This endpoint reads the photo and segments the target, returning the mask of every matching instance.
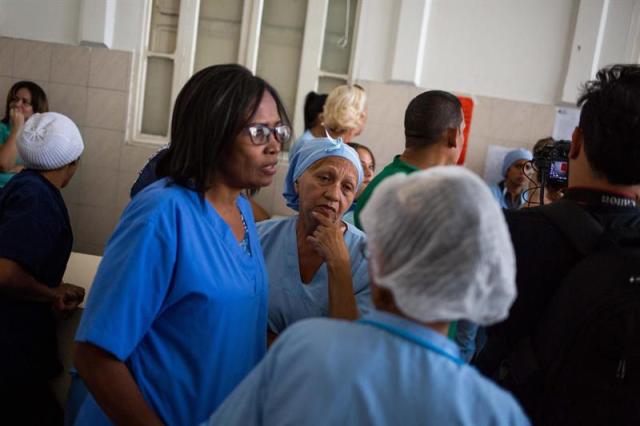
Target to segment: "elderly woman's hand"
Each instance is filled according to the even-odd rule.
[[[323,258],[329,267],[338,262],[345,262],[349,263],[349,254],[344,239],[344,224],[339,220],[333,220],[323,215],[316,212],[312,212],[313,217],[317,220],[318,225],[312,235],[307,237],[308,241],[322,258]]]

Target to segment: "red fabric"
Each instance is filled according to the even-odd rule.
[[[463,165],[465,161],[468,144],[468,139],[472,121],[473,111],[474,106],[472,98],[459,96],[458,98],[461,102],[464,116],[465,124],[465,129],[463,133],[464,138],[464,142],[457,164],[459,165]]]

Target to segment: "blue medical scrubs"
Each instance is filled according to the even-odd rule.
[[[459,359],[456,345],[445,337],[412,321],[385,312],[373,311],[358,322],[352,322],[324,319],[313,319],[302,321],[289,328],[275,343],[265,358],[237,388],[210,419],[209,425],[426,425],[529,425],[528,420],[514,398]]]
[[[204,421],[259,361],[266,351],[267,307],[267,276],[249,202],[243,197],[238,198],[237,205],[246,220],[250,254],[244,251],[228,226],[209,203],[194,191],[161,179],[136,195],[125,211],[107,247],[95,279],[75,341],[91,343],[112,354],[127,365],[144,397],[165,423],[172,425],[190,425]],[[78,425],[110,424],[93,398],[89,396],[81,405],[76,421]]]
[[[0,257],[16,262],[41,284],[53,288],[60,285],[71,252],[73,239],[68,213],[60,190],[35,170],[24,170],[11,179],[0,192]],[[45,303],[19,300],[0,295],[0,386],[17,381],[25,383],[31,380],[43,382],[57,375],[62,370],[58,358],[56,339],[56,323],[50,303]]]
[[[296,224],[298,216],[259,222],[257,226],[269,276],[269,329],[277,334],[296,321],[312,317],[329,317],[328,274],[326,263],[322,264],[314,276],[311,282],[306,284],[302,282],[300,273],[296,234]],[[366,240],[364,233],[348,223],[344,239],[349,252],[353,282],[353,290],[360,314],[366,313],[372,306],[369,284],[368,263],[363,253]]]

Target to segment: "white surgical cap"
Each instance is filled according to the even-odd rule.
[[[391,291],[398,307],[404,314],[424,322],[467,319],[484,326],[505,319],[516,295],[514,251],[503,215],[484,182],[467,169],[455,166],[442,166],[407,175],[397,174],[386,179],[377,187],[362,213],[362,221],[372,256],[372,280],[378,285]]]

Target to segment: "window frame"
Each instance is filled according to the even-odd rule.
[[[167,145],[170,141],[171,113],[178,93],[192,75],[195,61],[200,5],[201,0],[180,0],[180,6],[176,39],[176,47],[174,53],[162,53],[154,52],[149,49],[153,0],[144,0],[143,31],[134,63],[130,120],[127,129],[127,141],[132,144],[159,146]],[[358,26],[363,0],[358,1],[352,34],[353,40],[351,47],[348,74],[339,74],[327,72],[320,69],[329,0],[308,0],[303,39],[303,44],[294,110],[290,112],[293,117],[295,134],[301,134],[304,129],[302,112],[306,95],[309,91],[317,91],[319,81],[321,77],[331,77],[345,80],[346,84],[352,84],[357,59],[357,44]],[[170,97],[169,129],[166,137],[142,132],[146,78],[148,60],[153,57],[173,60],[174,67]],[[255,73],[257,66],[264,0],[243,0],[243,9],[237,62]],[[317,16],[324,17],[320,21]]]

